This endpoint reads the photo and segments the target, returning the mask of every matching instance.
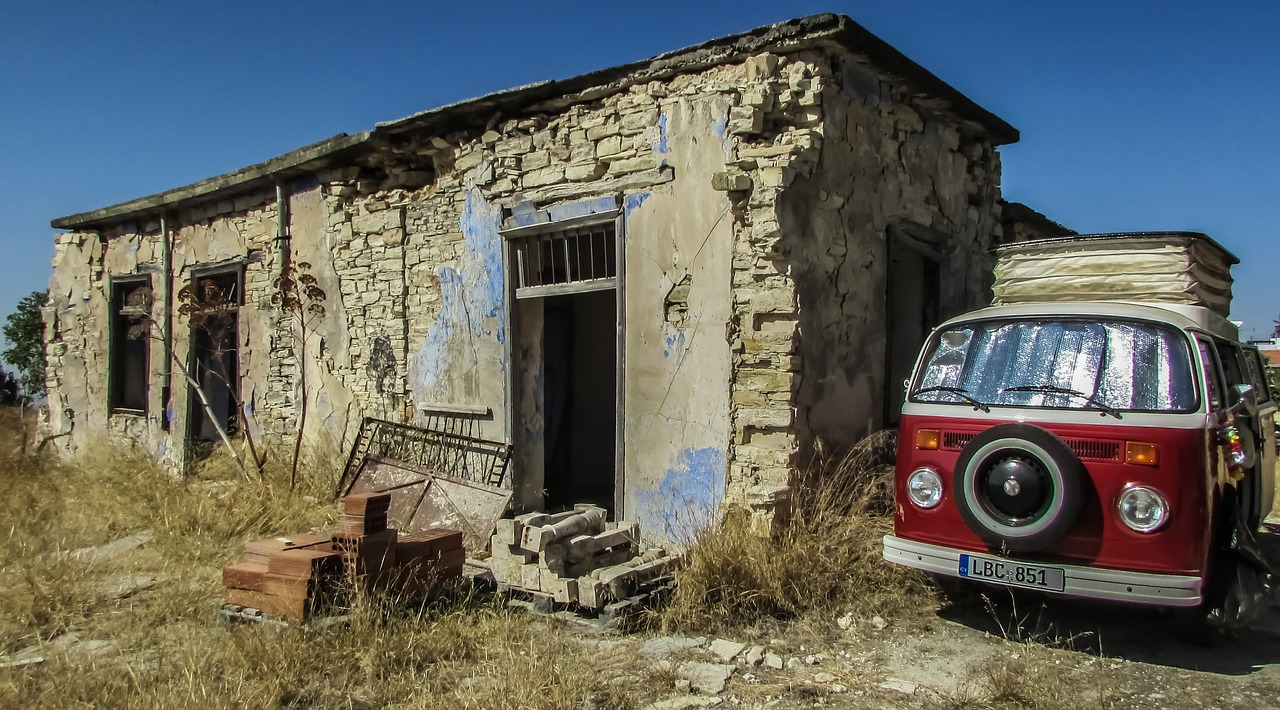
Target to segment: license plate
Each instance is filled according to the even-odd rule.
[[[959,577],[978,579],[1007,585],[1061,592],[1064,590],[1065,574],[1063,569],[1023,563],[1005,559],[1000,559],[962,554],[959,561]]]

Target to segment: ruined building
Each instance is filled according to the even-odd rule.
[[[306,397],[305,436],[349,443],[364,415],[418,424],[446,421],[473,435],[510,444],[515,505],[528,511],[588,499],[668,536],[728,500],[762,508],[779,498],[820,439],[838,449],[895,420],[917,347],[937,320],[987,301],[992,244],[1001,228],[999,145],[1017,141],[1017,131],[844,16],[820,15],[766,27],[622,66],[464,101],[311,145],[260,164],[163,193],[60,219],[47,317],[49,424],[72,451],[106,438],[131,440],[164,461],[180,466],[221,428],[275,442],[292,438]],[[280,276],[315,279],[315,290],[289,309],[280,303]],[[184,373],[202,382],[210,405],[201,405]],[[220,315],[218,328],[198,327],[211,307]]]

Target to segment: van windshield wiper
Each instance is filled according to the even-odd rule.
[[[955,394],[966,402],[974,407],[975,411],[980,410],[986,413],[990,413],[990,407],[987,405],[971,397],[967,394],[967,390],[961,388],[946,386],[935,386],[931,387],[923,388],[910,393],[909,397],[914,397],[921,394],[933,392],[945,392]]]
[[[1003,388],[1001,392],[1029,392],[1062,394],[1080,397],[1101,411],[1104,415],[1109,414],[1118,419],[1122,418],[1119,410],[1101,402],[1093,396],[1073,389],[1049,385],[1030,385],[1028,386],[1016,386]]]

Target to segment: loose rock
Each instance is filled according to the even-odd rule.
[[[717,639],[709,645],[709,651],[713,654],[717,656],[725,662],[731,662],[746,648],[745,644],[735,642],[722,639]]]

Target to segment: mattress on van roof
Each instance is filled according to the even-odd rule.
[[[1204,234],[1189,232],[1159,232],[1086,235],[1015,243],[997,248],[993,305],[1104,300],[1129,301],[1202,306],[1226,318],[1229,314],[1232,296],[1231,266],[1239,259]]]

